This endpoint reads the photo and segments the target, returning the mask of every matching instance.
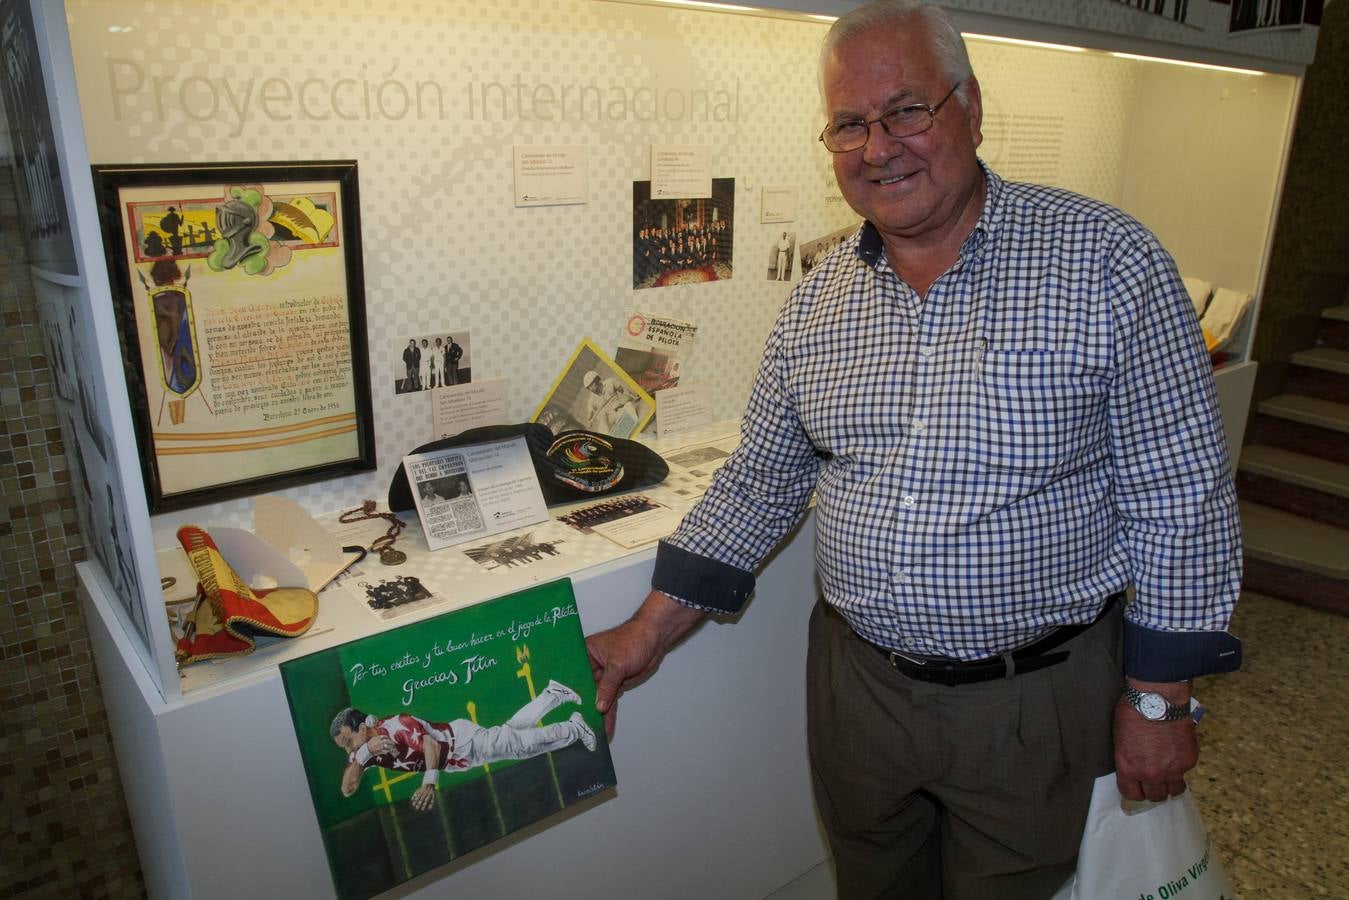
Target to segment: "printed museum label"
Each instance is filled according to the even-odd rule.
[[[523,437],[503,441],[446,448],[404,457],[404,464],[429,549],[434,550],[476,538],[500,533],[549,519],[547,509],[527,445]]]
[[[513,149],[515,205],[521,207],[585,204],[588,199],[588,156],[586,146],[569,145],[529,146],[515,145]]]

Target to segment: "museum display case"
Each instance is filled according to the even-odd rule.
[[[853,3],[798,0],[751,8],[577,0],[559,3],[411,3],[388,9],[242,3],[206,7],[136,0],[31,0],[73,265],[35,262],[34,280],[55,353],[71,376],[58,392],[84,530],[95,552],[80,574],[147,884],[165,896],[234,896],[264,877],[279,890],[327,892],[327,874],[277,670],[280,663],[560,576],[572,576],[586,632],[622,621],[644,595],[654,550],[588,536],[528,565],[487,568],[453,546],[430,554],[414,515],[398,542],[417,565],[437,566],[445,587],[404,617],[381,617],[340,585],[320,595],[317,619],[305,637],[179,670],[163,588],[180,527],[255,529],[253,497],[245,490],[193,499],[192,488],[222,481],[213,447],[183,457],[184,434],[199,435],[249,379],[217,373],[251,361],[204,338],[207,327],[267,330],[212,314],[208,289],[225,264],[212,256],[217,205],[256,217],[265,204],[289,204],[284,231],[264,234],[262,256],[302,260],[338,253],[333,271],[362,282],[362,341],[348,340],[348,315],[336,345],[364,356],[338,414],[359,418],[362,440],[323,460],[361,463],[266,487],[331,528],[341,512],[384,497],[404,455],[436,438],[431,398],[404,349],[446,338],[438,376],[468,383],[497,385],[505,422],[525,422],[572,377],[582,386],[597,365],[571,365],[582,345],[612,355],[634,308],[698,326],[680,384],[705,385],[709,425],[686,436],[643,436],[664,454],[733,434],[769,326],[817,247],[856,225],[821,144],[815,57],[830,18]],[[1116,1],[1030,3],[1013,19],[993,0],[953,3],[984,98],[982,158],[1003,177],[1063,187],[1119,206],[1151,229],[1174,256],[1210,345],[1232,458],[1238,453],[1256,366],[1250,351],[1302,71],[1316,45],[1314,23],[1248,28],[1231,5],[1203,0],[1165,17]],[[810,517],[767,568],[743,624],[704,627],[669,673],[627,701],[613,752],[619,787],[583,813],[455,870],[457,883],[542,884],[563,876],[618,895],[639,882],[651,847],[677,848],[707,864],[672,878],[663,896],[695,896],[710,882],[763,896],[825,859],[810,803],[807,770],[799,721],[744,725],[757,708],[800,708],[805,616],[814,600]],[[293,361],[268,386],[327,351],[304,344],[315,307],[343,290],[281,262],[271,276],[271,315],[294,335],[267,345]],[[244,196],[269,168],[342,163],[360,174],[357,205],[328,215],[321,182]],[[698,148],[716,192],[651,208],[653,171],[662,148]],[[532,148],[566,161],[566,196],[543,202],[521,190],[521,151]],[[155,341],[191,318],[201,333],[201,374],[154,358]],[[192,172],[109,202],[93,173],[167,168]],[[724,736],[716,767],[683,759],[673,727]],[[663,277],[652,233],[680,231],[686,277]],[[132,278],[151,237],[179,266],[160,283]],[[275,841],[289,851],[244,873],[232,862],[251,853],[246,839]],[[715,828],[702,820],[704,800],[734,793],[742,811]],[[595,874],[576,858],[606,840],[614,871]],[[189,502],[168,503],[155,478],[164,470],[179,478]],[[250,166],[257,177],[211,183],[212,169]],[[230,808],[202,815],[225,783],[237,785]],[[697,496],[671,487],[660,502],[679,513]],[[260,766],[249,735],[267,734],[268,761]],[[781,835],[747,837],[765,819],[781,824]],[[359,221],[351,247],[332,225]],[[124,348],[141,314],[140,354]],[[746,686],[733,697],[716,688],[733,680]],[[256,475],[290,471],[269,460]],[[411,882],[423,890],[444,872]]]

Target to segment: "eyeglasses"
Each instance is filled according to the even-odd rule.
[[[826,126],[818,138],[830,152],[837,153],[849,152],[864,147],[869,140],[872,125],[879,123],[890,138],[895,139],[913,136],[928,131],[933,125],[936,114],[951,97],[963,82],[957,82],[936,105],[914,104],[892,108],[875,119],[852,120]]]

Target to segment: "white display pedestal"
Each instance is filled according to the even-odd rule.
[[[1254,361],[1243,361],[1215,371],[1215,382],[1227,439],[1232,467],[1235,472],[1240,458],[1258,363]]]
[[[756,597],[735,623],[707,622],[668,657],[654,678],[622,698],[611,751],[619,786],[589,803],[520,832],[394,890],[388,896],[574,897],[759,898],[771,893],[828,858],[812,803],[805,740],[804,675],[807,619],[815,598],[813,516],[809,516],[761,573]],[[279,673],[274,666],[165,704],[133,649],[97,579],[81,564],[79,582],[145,880],[152,898],[332,897],[331,879]],[[647,592],[655,551],[649,550],[621,561],[588,569],[572,577],[583,626],[588,633],[615,625],[630,615]]]

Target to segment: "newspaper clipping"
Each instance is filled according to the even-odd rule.
[[[635,380],[642,389],[651,394],[677,385],[686,362],[692,351],[698,328],[696,324],[636,310],[629,309],[614,361]]]
[[[515,438],[507,441],[449,448],[405,457],[404,461],[428,547],[435,550],[471,539],[533,524],[549,518],[524,438]]]

